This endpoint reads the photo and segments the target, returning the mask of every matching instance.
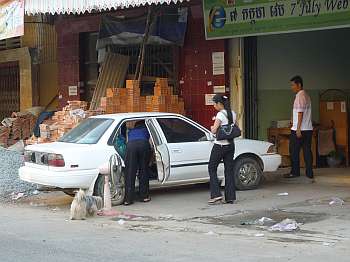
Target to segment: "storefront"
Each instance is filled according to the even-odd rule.
[[[296,75],[301,75],[304,79],[305,88],[312,98],[314,127],[316,127],[313,147],[314,155],[314,164],[318,163],[318,130],[335,128],[335,150],[341,150],[348,162],[349,152],[347,114],[349,106],[348,99],[350,80],[348,72],[350,67],[349,61],[350,55],[348,48],[350,41],[350,7],[348,1],[295,1],[291,0],[282,2],[272,1],[264,1],[257,3],[249,3],[242,1],[230,1],[226,3],[208,0],[204,2],[204,7],[207,39],[231,39],[241,39],[236,41],[241,44],[239,57],[243,60],[242,66],[243,70],[243,95],[239,97],[243,108],[244,127],[246,137],[264,140],[270,140],[280,146],[281,154],[289,155],[287,133],[284,139],[279,140],[269,132],[269,127],[281,127],[280,132],[288,133],[292,104],[294,96],[290,89],[290,78]],[[336,98],[328,92],[324,93],[327,89],[340,89],[336,93]],[[230,81],[231,89],[234,83]],[[342,120],[337,119],[342,115]]]
[[[142,80],[147,93],[147,81],[152,87],[156,77],[168,78],[176,93],[184,99],[186,115],[208,127],[211,125],[214,112],[210,98],[214,91],[221,92],[229,91],[225,86],[228,81],[228,74],[225,69],[225,52],[227,47],[224,40],[206,41],[204,28],[202,2],[197,0],[184,3],[163,4],[175,10],[187,9],[187,23],[183,45],[149,45],[146,50],[145,68]],[[119,6],[120,1],[101,1],[100,7],[95,5],[93,14],[89,14],[89,1],[80,1],[70,2],[65,5],[58,4],[51,6],[47,5],[45,1],[31,0],[26,2],[26,14],[45,13],[59,14],[64,13],[73,13],[69,15],[61,16],[54,15],[57,36],[59,99],[59,107],[61,108],[66,105],[67,101],[76,100],[90,100],[99,74],[99,56],[96,47],[102,19],[107,15],[109,16],[129,18],[147,15],[147,7],[132,4],[133,8],[108,11],[112,8],[130,6],[123,2],[123,6]],[[111,51],[130,56],[130,63],[127,78],[133,80],[140,45],[125,45],[123,46],[113,46]],[[149,3],[145,1],[139,5]],[[159,0],[159,4],[164,3]]]

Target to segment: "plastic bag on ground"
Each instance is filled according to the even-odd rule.
[[[17,194],[13,192],[11,195],[12,200],[18,200],[23,197],[25,196],[25,194],[20,192],[21,193],[17,193]]]
[[[262,217],[262,218],[254,220],[241,222],[241,225],[258,225],[263,226],[267,224],[270,224],[276,222],[272,219],[267,217]]]
[[[329,203],[329,205],[336,205],[340,206],[344,205],[345,201],[340,198],[336,197],[333,197]]]
[[[296,230],[299,229],[300,224],[296,222],[296,220],[287,218],[279,223],[275,224],[276,225],[271,226],[269,230],[275,232],[273,231],[286,232],[291,232]]]

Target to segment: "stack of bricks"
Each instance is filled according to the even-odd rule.
[[[32,114],[28,112],[13,112],[10,118],[7,118],[2,121],[2,126],[0,130],[0,145],[4,147],[10,146],[14,144],[20,140],[29,138],[33,132],[36,121],[36,117]]]
[[[142,103],[145,104],[145,99],[141,99],[140,92],[139,83],[138,81],[126,80],[126,88],[108,88],[106,92],[106,97],[101,98],[101,102],[100,107],[108,114],[114,113],[131,112],[136,112],[140,111],[140,106]]]
[[[20,140],[21,139],[26,139],[30,137],[34,129],[37,118],[32,114],[28,112],[23,113],[21,112],[14,112],[11,117],[15,119],[16,119],[13,123],[12,132],[14,133],[18,133],[15,136],[17,139],[19,135]]]
[[[10,128],[2,126],[0,126],[0,146],[3,147],[7,147],[8,145],[8,141],[10,132]]]
[[[100,110],[94,110],[86,111],[88,107],[87,102],[81,101],[68,101],[68,105],[61,111],[56,112],[51,119],[46,120],[39,126],[40,130],[40,137],[38,138],[34,137],[34,136],[27,140],[25,144],[33,144],[53,142],[57,141],[60,138],[66,133],[75,127],[83,120],[89,117],[97,115],[103,114],[104,112]]]
[[[184,105],[184,101],[176,95],[173,94],[173,88],[168,85],[168,80],[165,78],[158,78],[155,84],[153,96],[140,96],[140,83],[137,81],[127,80],[126,84],[126,88],[111,88],[107,89],[106,96],[101,99],[101,108],[108,114],[114,113],[135,112],[170,112],[182,114],[185,114]]]

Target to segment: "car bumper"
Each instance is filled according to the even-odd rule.
[[[277,170],[281,164],[282,158],[279,154],[269,154],[265,155],[262,155],[261,158],[263,162],[264,168],[263,172],[272,172],[277,171]]]
[[[26,166],[24,166],[19,169],[19,176],[21,180],[28,182],[51,187],[66,188],[89,188],[99,173],[98,169],[87,170],[71,171],[59,172],[55,171],[43,170]]]

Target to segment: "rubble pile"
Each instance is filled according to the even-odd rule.
[[[30,137],[34,129],[37,118],[32,113],[28,112],[13,112],[10,118],[6,118],[1,122],[0,131],[0,146],[7,147],[13,145],[19,141],[26,139]]]
[[[38,144],[42,143],[55,142],[65,134],[76,126],[83,120],[91,116],[103,114],[104,112],[100,110],[87,110],[88,104],[84,101],[68,101],[68,106],[64,107],[62,111],[56,111],[52,118],[46,120],[39,126],[40,130],[40,137],[33,136],[29,139],[25,141],[27,145]]]
[[[168,85],[168,79],[164,78],[157,78],[154,89],[154,96],[140,96],[140,85],[139,81],[129,80],[126,81],[126,88],[108,88],[106,92],[106,97],[101,98],[101,108],[108,114],[114,113],[135,112],[169,112],[183,114],[185,113],[184,106],[184,101],[178,95],[174,95],[173,88]]]
[[[24,163],[23,157],[20,153],[2,148],[0,146],[0,164],[1,162],[0,169],[0,200],[7,200],[11,198],[11,194],[16,194],[20,192],[27,194],[35,189],[37,187],[21,180],[18,175],[18,170]]]

